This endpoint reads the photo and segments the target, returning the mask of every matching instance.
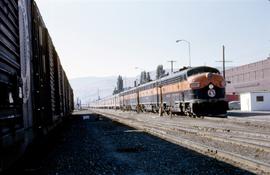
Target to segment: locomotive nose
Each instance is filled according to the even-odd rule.
[[[225,87],[225,82],[222,76],[220,75],[215,74],[211,73],[208,73],[205,75],[208,81],[209,82],[216,86],[223,88]]]

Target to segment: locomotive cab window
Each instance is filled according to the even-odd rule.
[[[215,73],[220,74],[220,73],[217,69],[209,67],[200,67],[192,69],[191,69],[187,71],[187,76],[192,76],[198,74],[211,72],[209,73]]]

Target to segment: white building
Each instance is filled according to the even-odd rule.
[[[266,91],[267,92],[253,92],[241,93],[240,96],[241,110],[244,111],[270,111],[270,92]]]

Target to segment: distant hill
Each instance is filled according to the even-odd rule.
[[[116,86],[117,78],[117,76],[110,76],[106,77],[87,77],[70,79],[70,83],[73,89],[74,93],[74,101],[75,99],[75,102],[78,97],[82,102],[82,104],[89,103],[90,101],[98,99],[98,93],[101,98],[111,95],[113,91]],[[129,86],[133,86],[136,78],[130,77],[126,78],[124,78],[124,87]]]

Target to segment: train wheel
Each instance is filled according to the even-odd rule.
[[[157,106],[155,106],[154,112],[157,113],[159,113],[159,107]]]
[[[137,105],[136,108],[136,112],[139,113],[140,111],[140,105]]]
[[[192,113],[190,103],[186,103],[185,106],[185,112],[187,116],[194,118],[197,117],[193,114],[195,113]]]
[[[146,112],[146,108],[145,105],[142,105],[141,108],[141,110],[143,113]]]
[[[151,105],[151,112],[154,113],[154,107],[155,106]]]

